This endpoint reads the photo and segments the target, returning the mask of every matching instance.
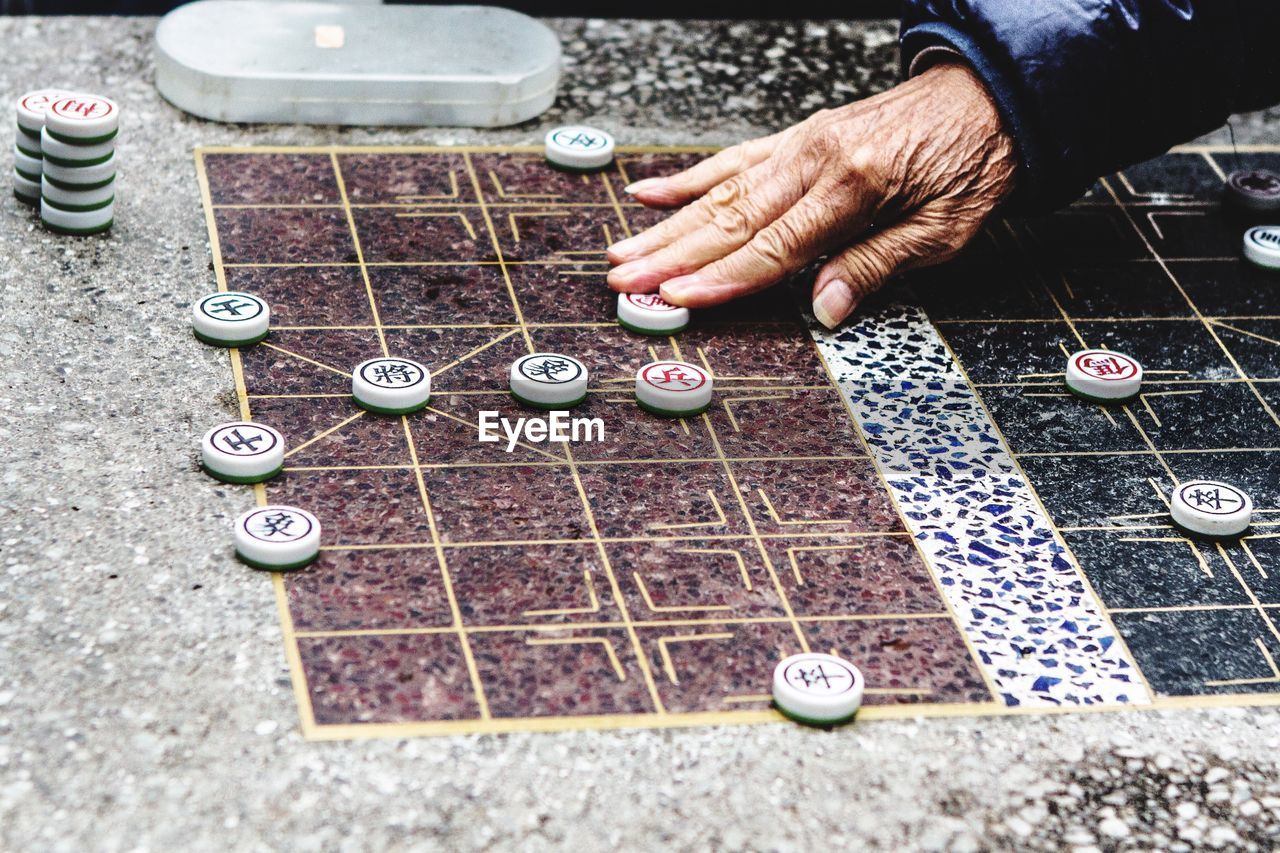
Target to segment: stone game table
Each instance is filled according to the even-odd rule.
[[[386,844],[580,846],[806,846],[829,840],[961,849],[986,844],[1090,844],[1125,839],[1264,843],[1276,829],[1275,712],[1269,708],[1272,596],[1265,578],[1274,540],[1187,547],[1145,524],[1161,478],[1202,457],[1247,458],[1268,508],[1273,356],[1267,283],[1238,277],[1213,216],[1219,172],[1242,157],[1274,162],[1275,118],[1261,113],[1234,121],[1240,155],[1225,146],[1225,133],[1104,182],[1065,216],[996,229],[970,258],[972,277],[1013,256],[1037,265],[1026,281],[968,302],[930,275],[890,292],[846,331],[813,337],[826,389],[859,426],[857,455],[881,472],[888,541],[915,540],[929,597],[911,616],[945,622],[956,646],[930,700],[914,684],[882,685],[859,725],[830,733],[782,725],[720,725],[772,716],[764,704],[654,729],[637,717],[577,726],[570,715],[532,713],[517,691],[505,718],[561,720],[555,725],[435,726],[432,717],[320,702],[298,648],[347,642],[362,626],[314,624],[314,639],[295,635],[307,601],[229,559],[228,522],[253,503],[251,490],[217,484],[195,470],[192,440],[209,424],[242,408],[255,389],[236,381],[225,354],[192,341],[184,314],[192,298],[237,274],[234,259],[208,235],[254,233],[228,160],[340,145],[324,158],[375,156],[382,146],[530,146],[552,125],[577,120],[616,129],[626,145],[719,147],[891,85],[895,58],[893,22],[745,24],[556,20],[569,59],[560,101],[534,125],[489,132],[220,126],[181,116],[150,87],[149,20],[8,19],[0,37],[24,47],[0,62],[6,92],[66,81],[102,89],[124,104],[118,225],[107,238],[76,241],[47,235],[13,199],[4,202],[2,317],[4,487],[0,507],[0,838],[13,847],[128,849],[198,839],[203,846]],[[1135,413],[1098,410],[1075,445],[1036,427],[1038,417],[1077,417],[1051,380],[1057,338],[1149,337],[1153,362],[1173,347],[1154,331],[1177,326],[1225,343],[1205,350]],[[954,509],[976,499],[971,484],[948,500],[903,480],[930,442],[964,446],[964,435],[980,436],[971,461],[1000,473],[1001,536]],[[628,619],[639,655],[651,658],[650,698],[696,714],[715,681],[677,691],[672,645],[644,645],[653,625]],[[782,615],[762,623],[834,643],[858,641],[780,576],[771,579]],[[831,521],[775,509],[766,495],[740,505],[763,564],[789,565],[759,522]],[[988,619],[1001,562],[1034,569],[1015,599],[1061,615],[1047,628],[1035,609]],[[1101,467],[1141,486],[1117,507],[1084,510],[1097,496],[1077,490]],[[1205,394],[1204,411],[1240,414],[1226,439],[1187,414],[1187,391]],[[875,638],[890,674],[917,638]],[[912,412],[940,399],[950,413],[912,434]],[[961,554],[925,520],[941,515],[968,536]],[[712,460],[751,486],[750,464],[730,452]],[[913,399],[891,380],[918,376],[930,400]],[[1080,640],[1045,652],[1036,637],[1060,638],[1067,623]],[[643,610],[652,591],[617,587],[625,602]],[[803,547],[829,548],[832,532],[809,528]],[[739,432],[730,409],[707,431]],[[1117,297],[1116,280],[1135,280],[1140,296]],[[1152,578],[1152,562],[1191,572]],[[717,340],[701,341],[715,366]]]

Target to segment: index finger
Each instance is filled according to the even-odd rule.
[[[751,168],[769,157],[786,132],[784,131],[770,136],[748,141],[725,149],[687,169],[674,175],[644,179],[629,185],[623,189],[647,206],[664,208],[681,206],[701,196],[720,183]]]

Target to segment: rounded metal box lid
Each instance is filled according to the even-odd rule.
[[[157,89],[173,105],[199,116],[220,121],[355,124],[490,126],[518,123],[538,115],[553,102],[561,71],[561,50],[557,36],[543,24],[518,12],[486,6],[392,6],[246,0],[202,0],[175,9],[162,19],[156,31]]]

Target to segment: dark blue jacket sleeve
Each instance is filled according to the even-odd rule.
[[[1016,207],[1031,210],[1052,209],[1079,197],[1098,176],[1151,157],[1220,125],[1234,112],[1258,109],[1280,101],[1280,0],[906,0],[901,35],[903,68],[909,71],[915,58],[930,48],[948,47],[961,53],[985,82],[1016,141],[1022,165]]]

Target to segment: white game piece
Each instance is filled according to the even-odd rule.
[[[75,145],[62,142],[50,136],[49,129],[43,129],[39,146],[43,158],[56,165],[77,168],[101,164],[111,157],[115,149],[115,141],[111,140],[94,145]]]
[[[251,567],[272,571],[282,571],[300,568],[310,563],[318,556],[321,537],[321,525],[314,515],[304,510],[288,506],[277,505],[256,508],[241,515],[235,522],[234,537],[236,556]]]
[[[1239,535],[1250,525],[1253,508],[1252,499],[1242,491],[1228,484],[1204,480],[1195,480],[1182,483],[1174,491],[1171,499],[1170,512],[1175,524],[1192,533],[1213,537],[1229,537]]]
[[[45,123],[45,112],[52,103],[70,94],[64,90],[54,89],[40,89],[22,95],[15,103],[17,126],[29,136],[38,137]]]
[[[247,422],[232,422],[219,425],[208,431],[202,439],[202,464],[206,472],[217,479],[227,483],[248,484],[263,482],[279,474],[284,464],[285,443],[282,435],[274,429],[261,423]]]
[[[14,162],[15,170],[30,180],[38,180],[43,173],[44,163],[43,159],[33,157],[23,152],[15,146],[14,152]]]
[[[64,210],[42,199],[40,207],[41,222],[48,229],[58,233],[73,236],[85,236],[101,233],[110,229],[114,223],[114,202],[86,211],[72,211]]]
[[[116,174],[116,158],[114,152],[106,161],[90,166],[64,166],[49,162],[44,163],[43,174],[60,185],[75,189],[96,187],[112,180]]]
[[[40,205],[41,184],[30,180],[15,172],[13,177],[14,185],[14,195],[20,201],[29,205],[36,206]]]
[[[43,156],[42,146],[39,140],[34,140],[22,133],[15,134],[15,148],[17,152],[30,159],[43,160]]]
[[[85,94],[63,97],[50,104],[44,115],[44,127],[54,138],[70,144],[93,145],[108,141],[116,135],[118,129],[120,113],[119,107],[111,100],[103,97]]]
[[[789,718],[810,725],[832,725],[850,720],[860,707],[865,685],[864,679],[857,667],[833,655],[814,653],[801,653],[784,658],[774,670],[772,691],[776,707]]]
[[[646,335],[664,335],[679,332],[688,326],[691,314],[687,308],[672,305],[661,298],[658,293],[639,294],[631,293],[620,293],[617,302],[617,317],[619,324],[630,331]]]
[[[270,320],[270,309],[265,301],[249,293],[230,291],[210,294],[196,301],[192,307],[192,322],[195,336],[204,343],[224,347],[241,347],[258,343],[268,335]]]
[[[1245,233],[1243,241],[1244,256],[1255,265],[1270,270],[1280,270],[1280,226],[1270,225],[1263,225],[1248,229]]]
[[[79,209],[90,210],[100,208],[114,199],[115,193],[114,181],[96,189],[78,190],[66,190],[51,183],[47,176],[42,176],[41,182],[37,187],[39,195],[55,206],[65,210],[74,210]]]
[[[518,358],[510,367],[510,389],[513,397],[522,404],[538,409],[559,410],[571,408],[581,403],[586,398],[589,376],[587,368],[579,361],[570,357],[553,353],[536,353]]]
[[[429,402],[431,390],[431,375],[426,367],[412,360],[394,357],[381,357],[365,361],[355,368],[352,375],[352,395],[358,406],[374,413],[395,415],[412,413],[425,407]]]
[[[545,137],[545,157],[552,165],[571,170],[594,170],[608,166],[613,160],[615,143],[610,134],[594,128],[583,126],[568,126],[551,129]]]
[[[1126,400],[1136,395],[1140,390],[1143,378],[1143,369],[1136,360],[1121,353],[1108,350],[1086,350],[1074,353],[1068,359],[1065,377],[1067,388],[1082,398],[1097,402],[1112,402]]]
[[[712,377],[704,370],[692,364],[676,361],[659,361],[644,365],[636,374],[635,393],[639,406],[650,413],[667,417],[684,417],[700,414],[710,406],[713,389]]]

